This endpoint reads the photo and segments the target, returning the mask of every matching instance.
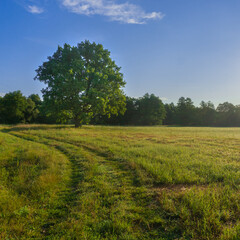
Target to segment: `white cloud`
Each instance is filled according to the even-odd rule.
[[[5,95],[5,93],[0,93],[0,97],[4,97]]]
[[[154,19],[161,19],[165,16],[160,12],[156,12],[146,13],[141,7],[134,4],[128,3],[128,2],[120,4],[116,3],[116,0],[62,0],[63,6],[69,9],[69,11],[79,14],[86,15],[101,15],[109,17],[113,21],[117,21],[125,23],[134,24],[144,24],[147,20]]]
[[[36,6],[34,5],[28,5],[27,7],[27,11],[34,14],[40,14],[44,12],[44,9]]]
[[[164,101],[168,101],[168,98],[164,97],[160,97],[161,100]]]

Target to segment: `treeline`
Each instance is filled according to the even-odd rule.
[[[20,91],[16,91],[8,93],[3,97],[0,97],[0,124],[6,124],[29,123],[48,123],[50,124],[57,123],[57,116],[49,114],[47,109],[45,106],[44,101],[42,101],[38,94],[33,94],[26,98]]]
[[[165,104],[166,116],[163,123],[166,125],[172,125],[195,126],[208,126],[231,127],[240,127],[240,105],[234,105],[230,103],[226,102],[219,104],[216,109],[212,102],[206,102],[202,101],[199,107],[195,107],[191,99],[187,98],[181,97],[176,105],[172,104]]]
[[[173,103],[164,105],[160,98],[152,94],[145,94],[143,97],[137,98],[126,97],[126,110],[124,115],[120,114],[116,116],[97,115],[92,118],[90,122],[91,124],[114,125],[136,125],[143,126],[162,125],[160,124],[169,125],[194,126],[212,126],[235,127],[240,127],[240,105],[236,106],[230,103],[226,102],[218,105],[216,109],[212,102],[201,102],[199,107],[195,106],[190,98],[181,97],[176,105]],[[45,123],[47,124],[62,123],[61,114],[58,115],[51,112],[50,111],[44,101],[37,94],[33,94],[26,98],[19,90],[14,92],[11,92],[0,98],[0,124],[33,123]],[[70,119],[67,123],[72,123]]]
[[[209,126],[236,127],[240,127],[240,105],[234,106],[233,104],[226,102],[219,104],[216,109],[212,102],[206,102],[202,101],[199,107],[195,106],[190,98],[180,97],[176,106],[174,103],[166,104],[164,105],[160,99],[154,95],[145,94],[142,98],[131,98],[127,97],[127,109],[124,115],[120,115],[109,118],[105,116],[101,116],[96,119],[93,123],[98,124],[123,125],[158,125],[162,124],[167,125],[194,126]]]

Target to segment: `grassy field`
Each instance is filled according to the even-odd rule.
[[[149,239],[203,239],[227,239],[236,240],[240,239],[240,128],[193,128],[161,127],[115,127],[85,126],[79,130],[69,126],[50,126],[42,125],[20,126],[12,127],[0,126],[0,239]]]

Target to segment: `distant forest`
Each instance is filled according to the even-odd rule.
[[[179,97],[178,103],[163,104],[162,100],[153,94],[145,94],[143,97],[137,98],[126,97],[126,110],[124,114],[112,115],[113,116],[95,114],[89,121],[86,119],[85,124],[118,125],[132,125],[141,126],[166,125],[193,126],[208,126],[231,127],[240,127],[240,105],[236,105],[226,102],[219,104],[216,108],[212,102],[206,102],[202,101],[198,107],[195,106],[190,98]],[[48,108],[44,101],[37,94],[33,94],[26,98],[20,91],[15,91],[6,94],[4,97],[0,97],[0,124],[6,124],[29,123],[42,123],[47,124],[66,123],[71,124],[72,120],[61,117],[61,113],[52,113]]]

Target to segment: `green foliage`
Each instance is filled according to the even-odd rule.
[[[24,114],[24,118],[26,123],[28,123],[35,122],[37,119],[39,112],[39,111],[36,107],[35,102],[33,101],[29,98],[27,99],[26,100]]]
[[[194,117],[196,116],[195,111],[196,110],[194,105],[191,99],[190,98],[186,98],[183,97],[179,98],[177,105],[177,120],[178,124],[182,125],[186,125],[189,126],[194,125],[195,119]]]
[[[165,106],[166,116],[163,122],[165,126],[166,125],[171,125],[176,124],[176,108],[174,104],[172,103],[168,104],[163,105]]]
[[[122,115],[115,117],[114,116],[109,119],[101,115],[96,117],[92,123],[99,124],[107,124],[105,123],[116,125],[161,125],[166,114],[166,112],[163,104],[159,97],[158,97],[153,94],[149,95],[150,94],[145,94],[143,97],[139,98],[133,98],[127,97],[126,100],[126,112]]]
[[[35,104],[35,105],[37,108],[41,106],[42,105],[42,101],[39,96],[38,94],[31,94],[28,98],[32,100]]]
[[[82,120],[82,123],[86,124],[92,118],[90,122],[91,124],[114,125],[143,125],[147,126],[164,124],[165,125],[198,126],[214,126],[235,127],[240,126],[240,105],[235,106],[232,104],[227,102],[220,104],[216,109],[211,101],[206,102],[202,101],[199,107],[194,106],[192,100],[189,98],[180,98],[177,105],[173,103],[163,105],[162,101],[153,94],[145,94],[143,97],[137,98],[126,97],[126,102],[121,106],[125,105],[126,110],[124,114],[111,115],[96,111],[95,114],[89,112]],[[49,104],[49,99],[45,97],[42,101],[37,94],[32,94],[27,98],[22,95],[20,91],[16,92],[10,93],[0,98],[0,123],[12,124],[13,123],[45,123],[50,124],[63,123],[72,124],[74,121],[74,115],[72,110],[63,110],[55,111]],[[59,110],[62,107],[56,106]],[[11,98],[11,104],[9,102]]]
[[[233,104],[226,102],[222,104],[221,104],[217,107],[218,117],[218,121],[221,126],[236,126],[240,123],[239,120],[240,120],[238,111],[237,110],[237,106],[236,108]]]
[[[139,114],[139,124],[142,125],[161,125],[163,120],[165,117],[166,116],[166,112],[163,104],[161,100],[153,94],[149,95],[150,94],[145,94],[144,96],[137,101],[138,108]]]
[[[3,99],[0,95],[0,123],[3,123],[4,119],[3,118]]]
[[[233,104],[226,102],[222,104],[219,104],[216,110],[212,102],[206,102],[202,101],[200,104],[200,107],[195,107],[191,99],[183,97],[179,99],[177,106],[176,107],[173,103],[169,104],[165,104],[165,108],[167,113],[163,124],[169,125],[196,126],[219,126],[228,127],[232,126],[235,127],[240,126],[240,109],[239,105],[235,106]]]
[[[125,112],[125,97],[122,90],[125,84],[120,69],[110,57],[110,52],[104,49],[102,45],[86,41],[80,43],[76,47],[65,44],[63,48],[59,47],[52,57],[48,57],[48,61],[46,62],[36,70],[37,74],[35,78],[36,79],[45,83],[48,86],[42,90],[44,98],[44,100],[51,110],[55,112],[60,113],[61,117],[73,119],[75,123],[76,127],[87,121],[95,114],[111,115]]]
[[[34,95],[34,94],[27,98],[19,91],[14,91],[16,92],[11,92],[6,94],[3,98],[0,98],[0,122],[9,124],[24,123],[29,123],[36,122],[38,118],[39,111],[38,109],[41,103],[41,101],[38,95]],[[35,102],[36,98],[38,101]],[[37,103],[38,105],[35,104]]]
[[[200,104],[200,108],[196,111],[198,111],[198,117],[199,125],[206,126],[212,126],[216,125],[217,117],[215,108],[213,103],[209,102],[205,102],[203,100]]]
[[[1,103],[2,107],[1,112],[2,117],[4,120],[4,122],[11,123],[15,123],[24,122],[24,113],[26,106],[26,99],[19,90],[14,92],[8,93],[2,98]]]

